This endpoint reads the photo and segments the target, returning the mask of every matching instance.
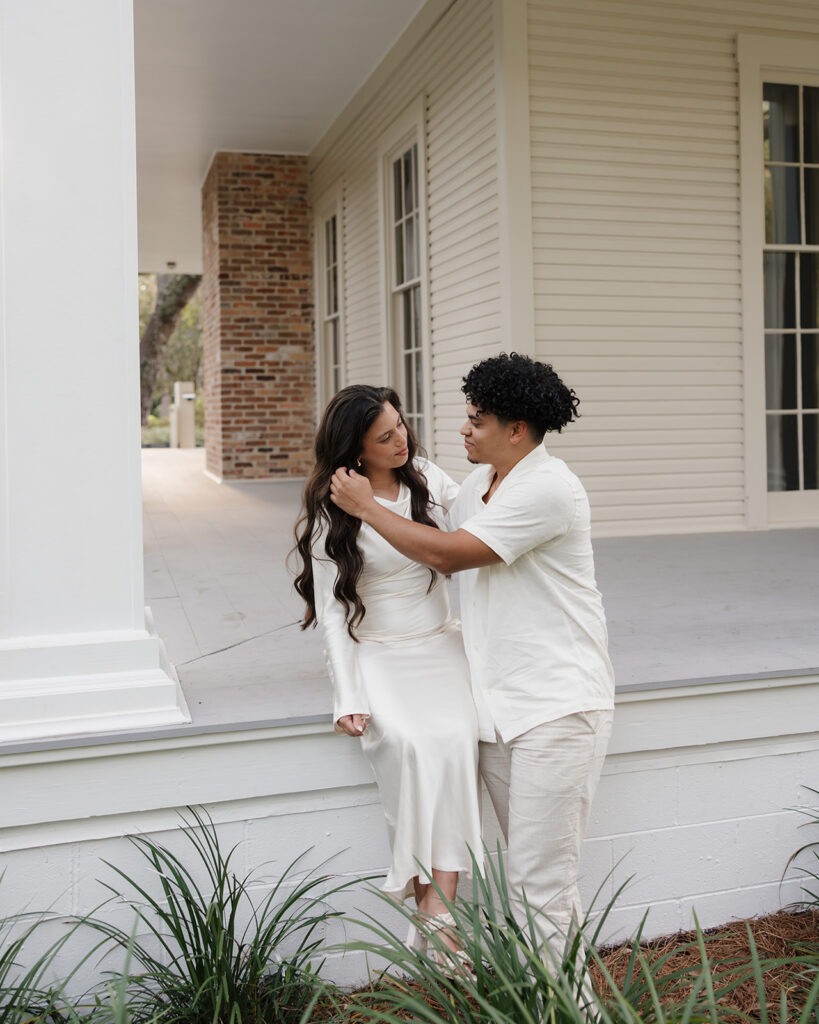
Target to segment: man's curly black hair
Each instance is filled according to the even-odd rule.
[[[500,354],[475,364],[463,379],[462,390],[470,403],[483,412],[492,413],[504,422],[525,421],[532,429],[535,441],[540,442],[546,432],[559,431],[578,416],[579,400],[574,391],[564,384],[550,365],[534,361],[530,357],[513,352]]]

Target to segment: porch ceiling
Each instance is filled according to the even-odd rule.
[[[233,150],[308,154],[413,19],[425,0],[173,0],[135,0],[136,115],[140,270],[148,272],[164,271],[171,260],[179,272],[201,272],[200,189],[213,151]]]

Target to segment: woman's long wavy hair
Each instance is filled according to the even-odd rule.
[[[303,497],[303,512],[295,527],[296,553],[302,564],[294,586],[307,605],[300,628],[305,629],[317,622],[312,564],[314,541],[323,534],[325,555],[337,564],[338,570],[333,590],[335,597],[344,605],[348,633],[355,640],[355,628],[362,622],[366,609],[356,588],[364,565],[357,542],[361,521],[338,508],[330,499],[330,481],[335,470],[343,466],[353,469],[361,453],[365,435],[382,411],[385,403],[389,403],[402,415],[400,398],[392,388],[353,384],[339,391],[325,409],[315,438],[315,466],[305,486]],[[431,501],[425,478],[412,462],[421,449],[410,425],[405,423],[409,453],[406,463],[395,471],[399,481],[407,485],[411,496],[411,516],[414,521],[437,527],[428,510]]]

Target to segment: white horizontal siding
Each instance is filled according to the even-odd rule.
[[[340,255],[343,261],[345,362],[344,377],[346,383],[380,383],[385,378],[385,360],[381,306],[379,301],[381,282],[378,263],[372,259],[371,252],[378,249],[378,199],[376,169],[374,165],[345,180],[344,228],[340,242]]]
[[[367,103],[347,129],[311,163],[311,189],[316,197],[340,179],[344,181],[344,299],[347,382],[382,382],[386,375],[385,304],[378,203],[378,147],[381,136],[419,94],[425,94],[427,246],[435,458],[451,471],[462,476],[464,458],[457,432],[463,409],[461,378],[473,361],[500,348],[500,274],[493,15],[492,0],[471,0],[453,5],[412,54],[396,66],[378,95]]]
[[[819,33],[819,4],[724,0],[718,6],[678,0],[530,0],[528,7],[536,353],[550,362],[580,395],[582,419],[549,441],[549,447],[576,466],[589,490],[598,533],[640,533],[741,528],[744,522],[744,461],[737,70],[735,52],[737,32]]]
[[[471,362],[483,352],[499,348],[501,316],[497,162],[496,147],[493,16],[491,2],[458,5],[474,19],[471,34],[450,54],[447,79],[430,91],[428,134],[428,246],[436,460],[459,477],[466,469],[462,444],[457,431],[462,421],[464,397],[460,391],[461,379]]]

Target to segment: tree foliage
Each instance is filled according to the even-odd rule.
[[[198,324],[198,302],[186,318],[185,313],[198,288],[201,275],[157,275],[153,286],[144,275],[140,280],[140,364],[142,424],[146,423],[153,406],[156,391],[162,377],[166,358],[171,357],[170,372],[175,374],[180,370],[185,371],[182,377],[175,375],[169,379],[195,379],[201,357],[199,353],[201,331]],[[198,355],[193,365],[190,356],[192,346]],[[153,304],[149,307],[153,287],[155,296]],[[167,383],[167,374],[162,382]],[[193,370],[193,376],[187,376]]]

